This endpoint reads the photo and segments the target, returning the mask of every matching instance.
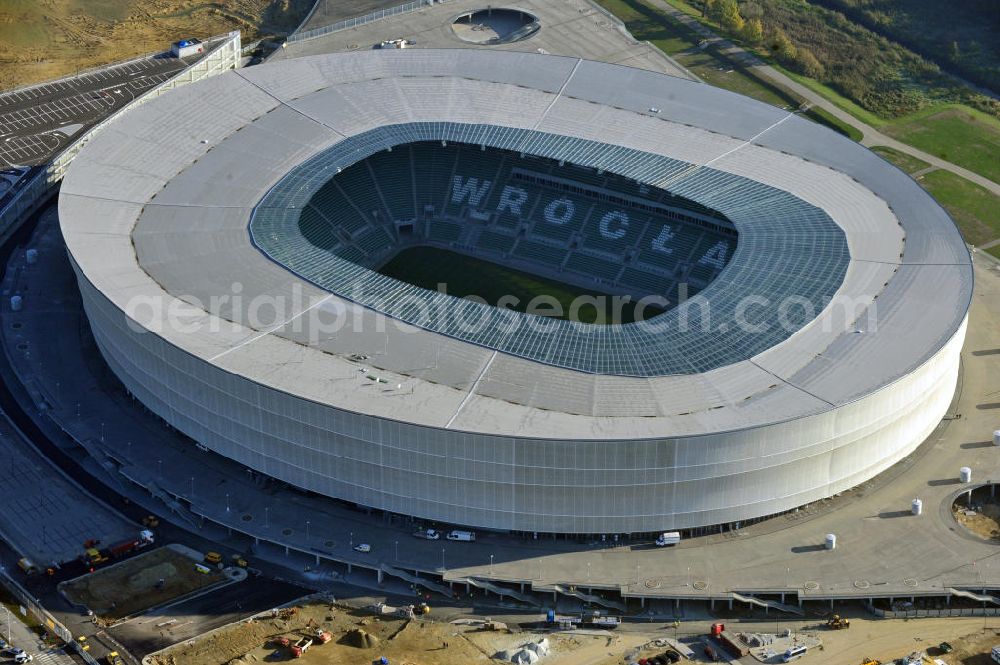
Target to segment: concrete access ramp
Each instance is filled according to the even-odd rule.
[[[433,581],[427,578],[417,576],[406,571],[382,563],[379,567],[383,573],[426,588],[441,594],[449,598],[454,596],[452,589],[448,586]]]
[[[731,597],[735,600],[751,604],[770,609],[774,609],[783,612],[800,616],[804,616],[804,610],[797,606],[781,603],[777,601],[760,599],[753,596],[747,596],[735,592],[731,592]]]
[[[981,602],[989,602],[1000,606],[1000,598],[987,594],[981,594],[966,590],[953,588],[948,588],[945,590],[955,597],[961,597],[975,600]]]
[[[535,591],[553,591],[568,596],[575,597],[590,603],[617,610],[623,614],[629,612],[625,604],[604,598],[597,595],[585,593],[574,587],[567,587],[562,585],[554,584],[541,589],[536,586]]]
[[[452,580],[457,583],[466,583],[475,587],[486,590],[502,597],[509,597],[534,606],[540,606],[539,598],[531,594],[519,592],[483,579],[469,577]]]

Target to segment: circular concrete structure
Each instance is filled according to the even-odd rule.
[[[461,14],[453,20],[451,26],[454,33],[460,40],[481,45],[497,45],[522,40],[534,34],[540,28],[537,18],[529,12],[518,9],[491,7]]]
[[[221,455],[304,489],[373,508],[470,527],[526,532],[634,534],[745,521],[782,512],[862,483],[910,453],[935,428],[953,396],[972,289],[971,257],[949,217],[914,181],[861,146],[799,116],[705,85],[625,67],[560,57],[505,52],[411,50],[318,56],[230,72],[161,97],[111,123],[75,160],[62,185],[59,208],[62,229],[97,344],[111,368],[137,398],[175,427]],[[614,293],[667,294],[687,283],[699,294],[640,325],[585,326],[471,303],[379,275],[377,270],[399,247],[432,244]]]

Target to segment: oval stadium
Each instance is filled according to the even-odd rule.
[[[524,533],[630,534],[703,529],[776,515],[855,487],[912,453],[939,423],[954,395],[973,284],[970,255],[951,219],[913,180],[858,144],[796,114],[706,85],[628,67],[542,54],[458,49],[374,50],[300,58],[233,71],[177,90],[117,119],[81,151],[62,183],[58,216],[91,327],[103,358],[133,396],[199,445],[295,487],[368,508],[459,526]]]

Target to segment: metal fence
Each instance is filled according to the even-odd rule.
[[[177,87],[238,67],[240,58],[240,31],[234,31],[227,35],[213,38],[209,42],[221,40],[221,44],[203,58],[107,117],[68,146],[43,168],[34,175],[10,201],[0,209],[0,240],[6,239],[27,215],[35,211],[41,202],[45,200],[61,180],[71,162],[85,145],[111,121],[139,105]]]
[[[73,642],[73,635],[65,626],[58,621],[25,589],[4,570],[0,570],[0,584],[7,588],[20,604],[51,632],[67,643]]]
[[[386,9],[374,11],[369,14],[339,21],[331,25],[295,33],[289,36],[286,41],[292,43],[376,22],[383,19],[413,12],[436,3],[446,2],[448,0],[414,0],[404,4]],[[320,3],[329,0],[319,0]]]

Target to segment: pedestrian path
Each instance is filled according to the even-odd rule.
[[[25,651],[34,657],[33,663],[44,665],[75,665],[75,661],[60,648],[54,648],[46,644],[20,620],[14,611],[0,611],[0,638],[12,645]]]

